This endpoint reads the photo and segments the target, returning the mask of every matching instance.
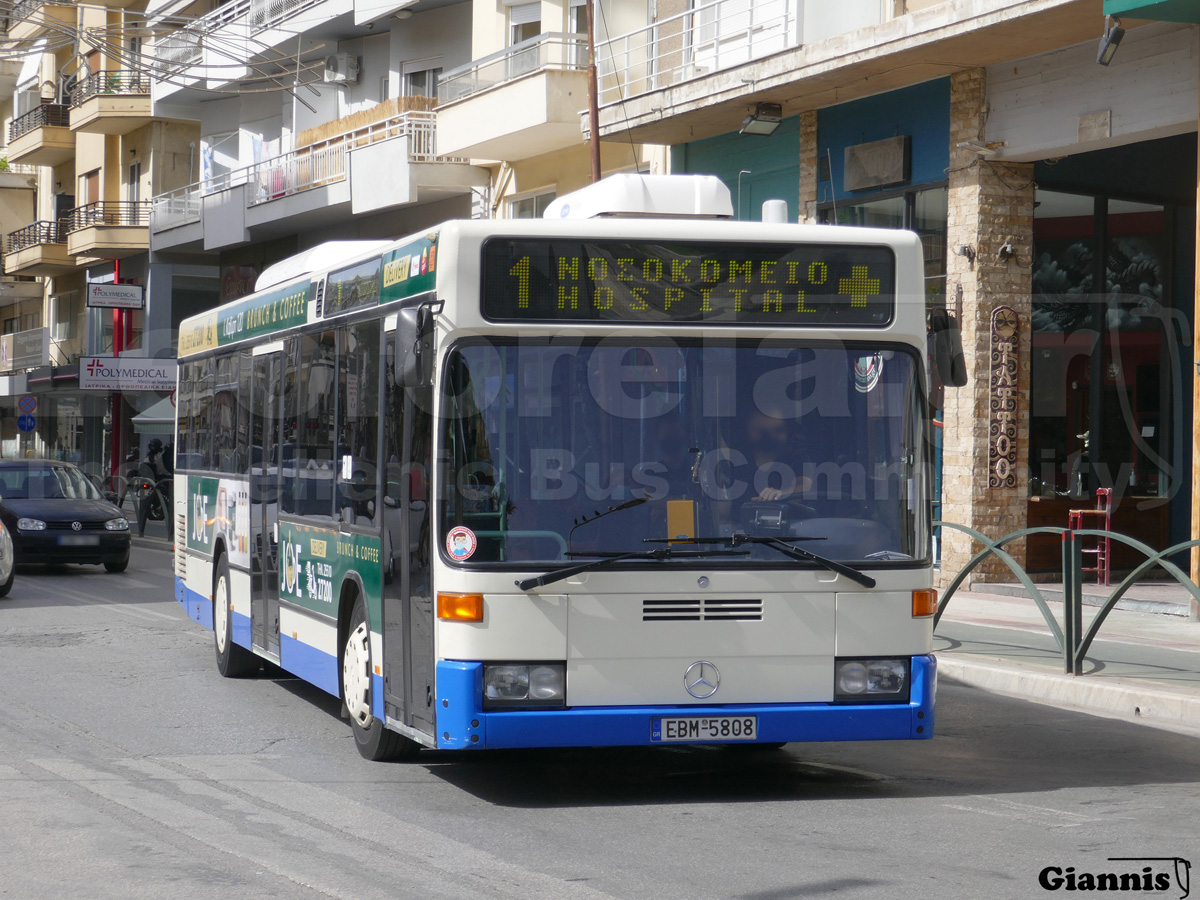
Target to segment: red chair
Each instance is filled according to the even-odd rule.
[[[1101,528],[1106,531],[1111,531],[1112,519],[1112,488],[1099,488],[1096,492],[1096,507],[1092,509],[1081,509],[1069,510],[1069,518],[1068,529],[1077,530],[1087,527]],[[1095,565],[1091,567],[1085,566],[1081,568],[1082,572],[1093,572],[1097,574],[1097,582],[1109,587],[1111,574],[1111,539],[1107,537],[1099,537],[1095,546],[1082,548],[1081,553],[1095,556]],[[1085,526],[1085,517],[1095,517],[1102,518],[1102,524],[1098,521]]]

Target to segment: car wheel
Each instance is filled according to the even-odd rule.
[[[7,575],[0,585],[0,598],[8,595],[14,582],[15,574],[15,555],[12,540],[10,535],[3,525],[0,525],[0,575],[7,569]]]
[[[15,567],[10,562],[8,569],[8,576],[0,585],[0,597],[4,597],[8,595],[12,587],[15,576]]]
[[[372,714],[372,671],[370,637],[363,600],[360,596],[355,602],[342,661],[343,699],[350,718],[357,748],[364,758],[374,761],[382,761],[414,758],[420,750],[419,744],[400,734],[384,727],[384,723]]]
[[[234,642],[232,633],[231,594],[231,583],[227,556],[222,555],[218,564],[213,594],[213,607],[214,643],[218,672],[225,677],[239,677],[248,673],[257,667],[257,658],[249,651]]]
[[[110,560],[104,562],[104,567],[108,573],[120,573],[125,572],[128,567],[129,562],[129,558],[127,557],[121,560]]]

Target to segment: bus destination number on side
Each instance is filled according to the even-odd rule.
[[[712,717],[689,717],[655,718],[651,719],[651,740],[657,742],[735,741],[757,739],[757,716],[714,716]]]

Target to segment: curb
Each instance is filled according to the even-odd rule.
[[[952,683],[1040,703],[1172,730],[1181,730],[1193,733],[1200,731],[1200,692],[1159,684],[1069,675],[988,661],[968,661],[952,654],[941,653],[937,655],[938,676]]]
[[[1120,610],[1176,616],[1190,618],[1191,614],[1190,600],[1181,603],[1159,600],[1134,599],[1127,595],[1117,602],[1115,608]],[[967,592],[985,595],[1013,597],[1033,600],[1023,585],[1003,583],[977,583]],[[1094,594],[1085,592],[1082,596],[1082,605],[1090,607],[1102,607],[1108,598],[1109,594]],[[1037,586],[1045,599],[1050,602],[1060,603],[1064,602],[1064,593],[1061,589],[1045,588]]]

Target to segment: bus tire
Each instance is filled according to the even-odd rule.
[[[232,632],[232,616],[230,607],[231,593],[231,584],[228,559],[223,553],[219,558],[213,593],[213,617],[214,645],[218,671],[222,676],[227,678],[240,677],[254,670],[257,666],[257,658],[249,651],[234,642]]]
[[[361,596],[356,598],[343,651],[342,668],[343,702],[348,713],[357,748],[364,758],[374,761],[384,761],[415,758],[421,745],[385,727],[383,722],[372,714],[372,667],[369,629],[367,623],[365,604]]]

